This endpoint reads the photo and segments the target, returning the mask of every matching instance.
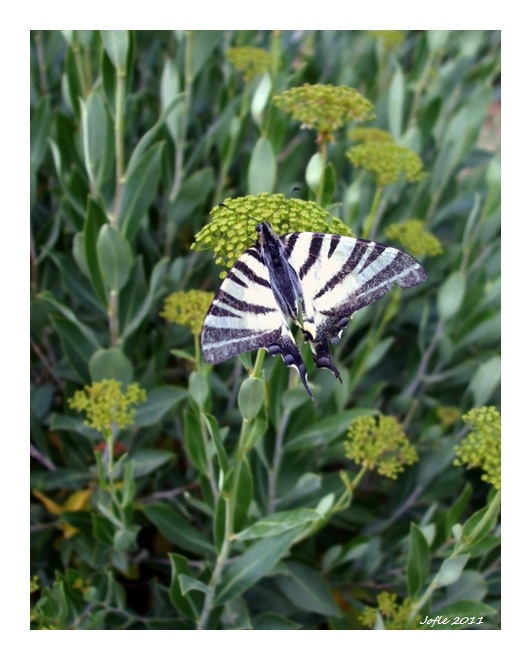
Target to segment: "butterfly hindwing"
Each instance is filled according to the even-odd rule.
[[[207,313],[202,330],[201,341],[204,360],[210,363],[218,363],[245,352],[265,347],[272,355],[280,354],[287,366],[292,366],[297,369],[305,387],[311,395],[306,378],[306,369],[285,317],[282,313],[273,294],[268,270],[259,251],[254,247],[245,251],[229,272],[222,284]]]

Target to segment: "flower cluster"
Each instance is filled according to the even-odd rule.
[[[389,50],[393,48],[398,47],[404,40],[404,35],[401,31],[393,30],[373,30],[368,32],[370,35],[380,40],[385,48]]]
[[[401,223],[395,223],[389,226],[385,232],[386,237],[392,241],[396,241],[402,244],[405,249],[415,255],[437,256],[443,252],[442,245],[434,234],[425,229],[423,221],[415,219],[411,219]]]
[[[395,417],[380,415],[376,417],[370,416],[361,416],[354,419],[347,433],[348,440],[344,442],[345,455],[357,464],[372,470],[376,469],[377,473],[395,480],[399,474],[404,471],[404,465],[413,465],[418,459],[416,450],[411,444]]]
[[[277,106],[289,113],[305,127],[315,128],[318,132],[320,142],[331,141],[333,132],[352,120],[364,121],[373,117],[373,105],[355,89],[343,85],[339,86],[320,84],[311,85],[306,84],[301,87],[291,88],[274,97],[274,101]]]
[[[132,383],[123,391],[121,382],[113,379],[106,379],[85,386],[84,390],[79,390],[67,402],[72,409],[84,412],[86,417],[85,424],[94,428],[101,432],[109,431],[115,424],[120,430],[134,423],[134,412],[133,405],[146,400],[146,391],[137,383]]]
[[[422,162],[418,155],[409,149],[390,142],[369,142],[352,147],[347,151],[346,155],[353,164],[368,171],[376,177],[378,186],[383,187],[399,181],[403,175],[408,182],[416,182],[421,180],[425,175]]]
[[[360,143],[369,143],[373,142],[382,143],[392,143],[393,139],[391,133],[383,129],[375,127],[355,127],[348,132],[348,136],[352,141]]]
[[[197,336],[201,333],[202,325],[209,307],[214,297],[214,293],[196,290],[176,292],[166,297],[164,301],[164,307],[160,316],[171,322],[185,326],[189,328],[193,335]]]
[[[245,80],[250,80],[255,76],[264,72],[271,68],[272,60],[272,56],[270,52],[260,48],[246,46],[244,47],[236,47],[227,49],[227,58],[237,70],[243,71]]]
[[[393,593],[384,591],[377,596],[377,607],[366,607],[361,613],[359,618],[360,622],[364,627],[373,628],[376,622],[377,613],[379,612],[385,624],[386,630],[403,630],[417,628],[417,624],[420,620],[419,616],[415,622],[410,622],[410,616],[413,605],[412,599],[406,598],[401,605],[397,605],[397,595]]]
[[[494,406],[485,407],[476,408],[463,415],[463,420],[472,430],[455,449],[457,458],[454,462],[455,465],[465,465],[469,468],[478,467],[483,471],[482,479],[491,484],[498,490],[501,488],[501,415]]]
[[[451,406],[438,406],[435,411],[439,420],[443,426],[450,426],[454,424],[457,420],[461,418],[461,413],[459,409],[455,407]]]
[[[212,221],[196,234],[193,250],[212,249],[216,257],[216,263],[230,269],[245,250],[256,242],[255,223],[266,221],[270,223],[274,231],[280,235],[295,231],[323,232],[351,236],[353,232],[337,218],[330,218],[329,214],[315,203],[292,198],[287,200],[281,193],[271,195],[264,193],[257,196],[249,196],[225,200],[225,205],[216,207],[211,211]]]

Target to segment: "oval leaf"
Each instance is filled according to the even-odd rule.
[[[96,382],[106,379],[113,379],[127,385],[133,380],[133,369],[131,364],[127,357],[117,348],[110,349],[101,349],[95,352],[92,356],[89,363],[89,369],[92,381]]]
[[[437,304],[439,315],[443,321],[447,321],[459,311],[464,297],[466,280],[464,274],[460,272],[454,272],[448,277],[439,290],[437,300]]]
[[[252,154],[248,172],[248,184],[250,195],[256,195],[260,193],[272,193],[274,189],[277,168],[275,155],[270,141],[264,137],[260,137],[255,145]]]
[[[109,290],[114,291],[119,291],[127,281],[132,264],[132,254],[129,244],[117,229],[109,225],[105,225],[100,230],[97,241],[96,248],[99,264],[103,279]]]
[[[236,538],[243,540],[274,536],[290,529],[304,525],[305,523],[323,519],[323,517],[313,509],[302,508],[290,511],[279,512],[263,518],[236,535]]]

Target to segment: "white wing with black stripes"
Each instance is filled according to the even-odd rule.
[[[426,280],[426,273],[420,264],[405,252],[370,241],[329,234],[300,232],[278,237],[267,223],[258,223],[257,228],[258,240],[255,246],[247,250],[228,273],[206,316],[201,336],[203,355],[206,362],[217,363],[244,352],[264,347],[273,355],[280,354],[287,365],[297,368],[304,386],[311,395],[306,376],[306,369],[289,326],[290,319],[302,328],[305,341],[310,342],[316,366],[330,369],[339,380],[340,375],[331,357],[328,344],[338,342],[342,331],[355,311],[384,296],[395,283],[405,290]]]

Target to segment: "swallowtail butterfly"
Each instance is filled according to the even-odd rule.
[[[220,363],[238,354],[265,347],[271,355],[281,355],[285,364],[296,368],[308,393],[313,397],[308,385],[306,368],[289,326],[291,320],[301,327],[305,341],[310,343],[315,363],[319,367],[328,369],[341,381],[340,375],[332,359],[328,343],[337,343],[343,330],[354,313],[385,295],[395,283],[405,290],[426,280],[426,272],[414,258],[405,252],[370,241],[330,234],[301,232],[278,236],[267,222],[259,222],[256,226],[258,237],[256,244],[244,252],[226,276],[206,315],[201,336],[203,357],[207,363]]]

